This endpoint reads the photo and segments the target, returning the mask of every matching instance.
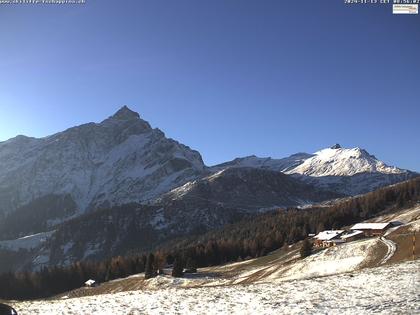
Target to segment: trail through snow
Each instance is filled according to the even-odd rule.
[[[397,247],[396,243],[384,237],[380,237],[381,242],[385,244],[387,247],[387,252],[385,256],[382,259],[379,264],[381,265],[384,264],[395,254]]]

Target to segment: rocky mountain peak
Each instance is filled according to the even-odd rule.
[[[163,133],[157,129],[152,129],[148,122],[140,118],[140,115],[123,105],[115,114],[100,123],[83,124],[35,141],[14,141],[0,145],[0,214],[13,211],[22,206],[48,195],[70,195],[80,213],[92,209],[148,200],[200,176],[205,167],[200,154],[179,142],[165,137]]]
[[[342,148],[340,144],[337,143],[329,148],[333,149],[338,149]]]
[[[119,109],[111,118],[116,119],[122,120],[139,119],[140,117],[140,115],[136,112],[132,110],[125,105]]]

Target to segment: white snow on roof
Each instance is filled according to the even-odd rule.
[[[358,230],[355,230],[353,231],[341,236],[341,239],[345,239],[358,235],[363,234],[363,232]]]
[[[92,285],[97,281],[90,279],[86,281],[85,284],[86,285]]]
[[[351,227],[351,230],[367,230],[374,229],[381,230],[385,228],[391,223],[388,222],[384,222],[386,223],[358,223]]]
[[[317,234],[314,238],[320,240],[330,240],[340,235],[345,231],[343,230],[325,230],[327,231],[323,231]]]

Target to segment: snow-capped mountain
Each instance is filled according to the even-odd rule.
[[[211,168],[215,173],[222,169],[247,166],[248,167],[260,168],[273,170],[285,173],[290,175],[305,182],[327,190],[349,195],[355,195],[368,192],[384,186],[403,181],[418,175],[410,171],[387,165],[363,149],[359,148],[342,148],[338,143],[330,148],[323,149],[312,154],[302,153],[294,154],[289,157],[280,159],[264,158],[260,158],[253,156],[242,158],[238,158],[232,161],[217,165]]]
[[[158,129],[154,129],[136,113],[124,106],[112,116],[99,123],[89,123],[40,139],[21,136],[0,143],[0,213],[8,213],[39,198],[49,195],[70,195],[81,212],[91,208],[105,207],[133,202],[148,200],[200,176],[205,168],[200,154],[186,146],[165,137],[164,133]]]
[[[282,159],[260,158],[253,156],[237,159],[209,168],[205,166],[199,153],[186,146],[166,137],[162,131],[153,128],[136,113],[124,106],[112,116],[99,123],[87,123],[41,139],[19,136],[0,143],[0,215],[10,213],[19,208],[46,196],[64,196],[68,205],[68,195],[75,203],[77,210],[70,212],[82,213],[89,209],[104,208],[134,202],[148,202],[171,190],[215,172],[234,167],[248,167],[266,169],[285,173],[319,187],[350,195],[366,192],[385,185],[391,184],[411,177],[414,173],[386,165],[364,150],[359,148],[345,149],[338,145],[312,154],[298,153]]]
[[[379,160],[374,156],[369,154],[366,150],[357,147],[349,149],[343,148],[337,144],[332,147],[324,149],[314,153],[314,154],[306,159],[302,163],[291,169],[285,171],[286,173],[293,174],[295,173],[305,175],[317,177],[326,176],[352,176],[359,173],[374,173],[376,172],[384,174],[402,174],[408,171],[395,167],[386,165],[385,163]]]

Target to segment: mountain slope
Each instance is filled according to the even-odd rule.
[[[404,181],[417,176],[418,174],[391,166],[387,165],[363,149],[357,148],[346,149],[336,144],[335,146],[319,151],[299,165],[285,172],[294,175],[295,177],[318,187],[350,195],[357,195],[372,191],[382,187]]]
[[[154,129],[136,113],[124,106],[114,115],[99,123],[91,123],[72,128],[45,138],[38,139],[21,136],[0,143],[0,213],[8,213],[39,198],[49,195],[69,195],[77,205],[80,211],[151,199],[200,175],[205,167],[199,153],[165,136],[159,129]]]
[[[420,267],[419,261],[415,261],[331,276],[318,279],[305,279],[278,283],[269,277],[264,283],[235,285],[225,284],[223,279],[215,278],[215,273],[201,273],[193,277],[175,278],[168,276],[161,276],[148,280],[143,280],[142,274],[109,283],[105,283],[96,288],[85,289],[86,296],[72,296],[73,292],[56,299],[21,301],[8,301],[21,315],[52,313],[79,314],[108,314],[123,315],[132,313],[147,314],[162,313],[170,315],[179,314],[181,309],[190,314],[311,314],[347,315],[358,314],[417,314],[420,306],[414,275]],[[346,293],[345,297],[341,294],[336,294],[335,289]],[[208,285],[213,280],[214,285]]]
[[[286,172],[290,174],[295,173],[305,175],[318,177],[325,176],[352,176],[359,173],[374,173],[376,172],[384,174],[401,174],[406,171],[385,164],[374,156],[369,154],[366,150],[358,148],[346,149],[336,144],[335,146],[318,151],[312,156],[306,159],[301,164]]]
[[[301,153],[295,154],[283,159],[260,158],[253,156],[238,159],[215,166],[211,168],[213,172],[217,172],[223,169],[241,167],[243,166],[273,170],[285,173],[291,175],[300,180],[323,189],[347,195],[353,195],[362,194],[374,190],[378,188],[396,183],[418,176],[416,173],[390,166],[379,160],[374,156],[369,154],[366,150],[358,148],[346,149],[337,144],[332,147],[321,150],[313,154]]]
[[[260,169],[249,167],[236,167],[221,170],[208,176],[192,182],[190,182],[163,195],[162,200],[181,200],[193,203],[202,200],[212,201],[225,206],[246,211],[257,211],[265,208],[288,207],[314,203],[331,199],[342,197],[342,195],[318,189],[312,186],[303,183],[293,178],[282,173],[265,169]]]
[[[124,255],[131,251],[146,251],[175,238],[201,234],[233,223],[245,217],[265,209],[294,206],[332,199],[341,196],[334,193],[322,191],[279,172],[249,168],[236,168],[220,172],[186,184],[165,194],[149,205],[130,204],[85,214],[58,226],[47,242],[43,243],[36,251],[29,265],[36,269],[45,264],[54,265],[65,265],[79,260],[92,259],[96,260],[119,255]]]

